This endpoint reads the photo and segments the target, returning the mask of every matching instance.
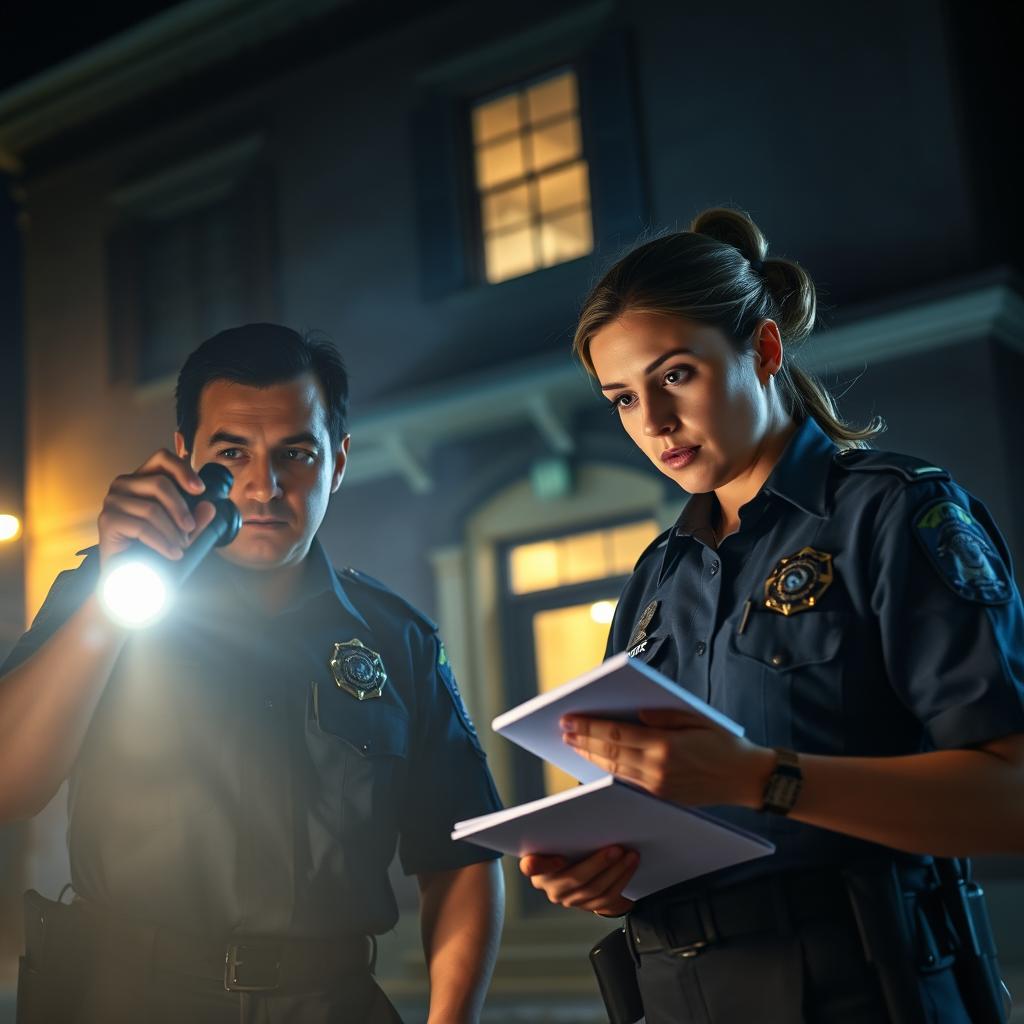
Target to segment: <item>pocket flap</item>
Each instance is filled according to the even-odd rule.
[[[367,757],[382,756],[407,757],[409,738],[409,721],[407,713],[403,709],[384,702],[386,697],[360,701],[337,688],[313,683],[313,706],[314,718],[321,731],[338,737]]]
[[[808,611],[786,616],[765,610],[760,610],[751,614],[742,633],[734,633],[730,644],[736,653],[762,663],[773,671],[782,672],[829,661],[837,655],[841,644],[846,616],[835,612]]]

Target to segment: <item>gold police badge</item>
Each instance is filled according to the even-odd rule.
[[[380,697],[388,677],[381,656],[367,647],[358,638],[345,642],[335,643],[329,662],[337,686],[361,701]]]
[[[786,616],[814,607],[833,581],[832,555],[805,546],[797,553],[780,559],[765,583],[765,607]]]

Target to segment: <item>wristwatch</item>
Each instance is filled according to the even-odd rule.
[[[764,789],[762,811],[786,816],[795,804],[801,790],[803,779],[798,756],[795,752],[782,748],[774,748],[777,758],[775,767]]]

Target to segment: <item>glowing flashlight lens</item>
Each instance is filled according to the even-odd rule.
[[[150,624],[161,616],[169,603],[169,592],[166,583],[152,566],[140,561],[129,561],[112,569],[107,575],[101,589],[102,601],[109,615],[120,624],[132,628],[139,628]]]
[[[17,516],[6,514],[0,515],[0,541],[14,540],[20,532],[20,522]]]
[[[615,609],[615,602],[605,600],[596,602],[590,606],[590,616],[594,622],[602,625],[609,624],[613,621]]]

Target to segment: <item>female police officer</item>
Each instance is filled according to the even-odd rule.
[[[744,725],[745,740],[684,714],[641,712],[641,725],[573,717],[563,721],[564,740],[601,767],[661,797],[686,805],[715,805],[718,815],[771,839],[775,855],[631,902],[620,895],[637,862],[629,849],[605,849],[574,865],[559,857],[526,856],[520,867],[553,902],[614,916],[624,914],[648,1023],[968,1022],[947,955],[956,943],[949,914],[936,897],[932,858],[1024,849],[1024,620],[1005,545],[984,508],[938,468],[909,457],[866,449],[881,423],[857,430],[842,422],[828,393],[790,361],[787,346],[811,332],[815,313],[815,287],[801,266],[767,256],[766,240],[749,218],[729,210],[709,210],[690,229],[648,242],[621,260],[594,289],[583,308],[574,347],[631,438],[662,472],[693,496],[676,524],[643,554],[621,598],[608,651],[630,650]]]

